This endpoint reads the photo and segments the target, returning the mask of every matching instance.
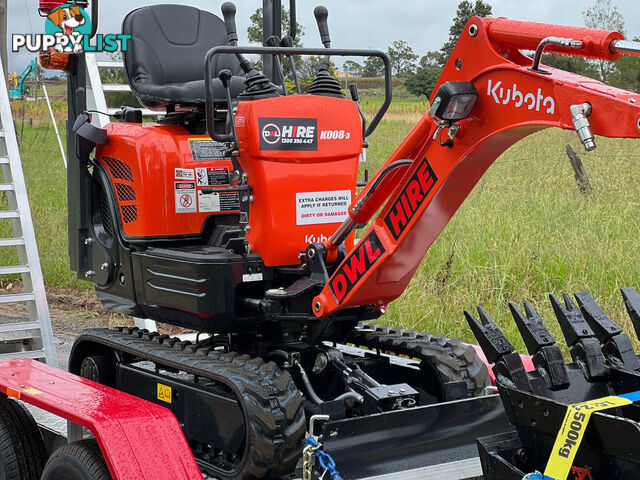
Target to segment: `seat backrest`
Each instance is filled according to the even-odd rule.
[[[165,100],[168,104],[173,100],[168,92],[167,99],[162,99],[161,88],[167,85],[183,84],[204,80],[204,60],[206,54],[212,47],[229,44],[224,22],[212,13],[190,6],[166,4],[138,8],[131,12],[123,21],[123,33],[133,36],[124,55],[125,71],[131,87],[139,97],[151,96],[156,100]],[[219,57],[214,72],[226,68],[230,69],[234,75],[244,75],[235,56],[225,55]]]

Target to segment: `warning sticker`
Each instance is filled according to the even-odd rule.
[[[221,211],[240,211],[240,203],[239,194],[236,192],[230,192],[226,193],[220,193],[220,205]]]
[[[198,191],[198,208],[201,213],[236,211],[240,210],[240,204],[238,192],[216,192],[215,189],[203,189]]]
[[[196,186],[194,182],[175,182],[175,207],[176,213],[197,213],[196,194]]]
[[[345,190],[343,191],[334,191],[316,192],[296,193],[296,225],[303,225],[335,223],[343,222],[347,217],[349,205],[351,204],[351,190]]]
[[[175,179],[180,180],[195,180],[194,170],[193,169],[189,169],[175,168]]]
[[[195,161],[216,160],[221,160],[230,158],[224,154],[230,148],[224,143],[219,142],[206,138],[191,138],[189,142],[193,158]]]
[[[198,192],[198,205],[199,211],[204,213],[213,212],[220,212],[220,194],[217,192],[206,193],[203,189]]]
[[[204,168],[197,168],[196,170],[197,186],[223,186],[230,185],[230,181],[229,170],[225,167],[208,167]]]
[[[158,383],[157,386],[157,399],[164,402],[171,404],[172,402],[172,388],[169,386]]]

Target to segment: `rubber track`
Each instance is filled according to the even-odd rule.
[[[491,385],[489,373],[486,365],[481,361],[473,347],[465,344],[458,339],[450,339],[442,335],[432,335],[428,333],[420,333],[414,330],[407,330],[382,325],[359,323],[348,338],[348,342],[360,347],[387,352],[412,358],[430,363],[436,370],[441,379],[442,383],[466,381],[467,385],[468,397],[485,395],[485,387]]]
[[[250,446],[242,467],[236,476],[217,472],[210,472],[226,479],[279,478],[293,471],[300,456],[306,428],[306,422],[302,405],[302,398],[289,373],[281,369],[273,362],[267,363],[261,359],[235,353],[222,353],[209,348],[198,348],[191,343],[156,333],[151,333],[135,328],[119,328],[111,330],[99,329],[85,331],[77,340],[94,342],[139,358],[216,382],[230,388],[246,410],[245,415],[250,421],[250,436],[247,440]]]

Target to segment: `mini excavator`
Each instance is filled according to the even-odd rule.
[[[315,8],[323,48],[295,48],[295,1],[290,6],[292,31],[282,37],[279,1],[264,3],[264,47],[239,47],[233,3],[222,4],[222,18],[195,7],[162,4],[138,8],[124,17],[123,34],[132,36],[124,60],[127,81],[143,106],[158,111],[159,120],[146,124],[138,107],[124,106],[105,129],[92,125],[86,102],[86,54],[43,54],[44,66],[67,70],[69,103],[68,134],[69,249],[72,270],[95,285],[97,296],[108,310],[201,332],[196,343],[132,328],[86,330],[74,343],[69,371],[167,407],[176,415],[201,470],[220,479],[282,478],[292,473],[300,459],[306,431],[321,436],[354,472],[376,474],[401,462],[406,469],[418,451],[449,459],[462,441],[510,430],[497,395],[490,395],[492,382],[487,366],[472,346],[441,336],[377,325],[387,305],[403,293],[426,252],[495,159],[520,139],[550,126],[575,131],[588,151],[595,148],[596,136],[640,138],[640,95],[541,64],[542,52],[613,61],[640,48],[616,32],[519,22],[501,18],[472,18],[466,26],[433,92],[430,108],[366,186],[357,191],[358,162],[363,150],[390,104],[392,92],[390,60],[380,51],[332,48],[325,7]],[[359,105],[357,87],[351,85],[348,98],[330,72],[330,57],[378,57],[385,66],[385,101],[369,122]],[[318,72],[306,93],[301,91],[292,59],[300,54],[323,56]],[[294,93],[288,91],[282,70],[285,61],[292,61]],[[258,72],[244,55],[263,55],[264,72]],[[99,21],[96,0],[91,5],[94,35]]]

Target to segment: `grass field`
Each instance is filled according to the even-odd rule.
[[[637,169],[640,153],[634,141],[599,139],[599,147],[594,153],[585,154],[574,132],[546,130],[530,137],[513,147],[497,160],[427,254],[408,290],[387,309],[386,322],[472,340],[472,336],[463,318],[462,311],[481,303],[514,340],[518,338],[507,305],[509,301],[531,300],[560,342],[561,338],[547,299],[549,293],[575,292],[587,288],[614,320],[621,322],[631,331],[618,289],[625,286],[639,287],[640,270],[639,253],[640,224],[637,220],[640,198]],[[88,289],[87,283],[77,281],[68,269],[66,230],[65,173],[53,132],[41,111],[34,111],[26,117],[22,141],[22,155],[46,282],[53,286]],[[367,167],[373,173],[405,136],[428,105],[419,99],[394,101],[388,116],[371,138]],[[586,196],[578,191],[565,151],[568,142],[582,157],[594,190]],[[369,118],[382,101],[376,98],[363,101]],[[21,131],[21,116],[16,114],[16,123]]]

